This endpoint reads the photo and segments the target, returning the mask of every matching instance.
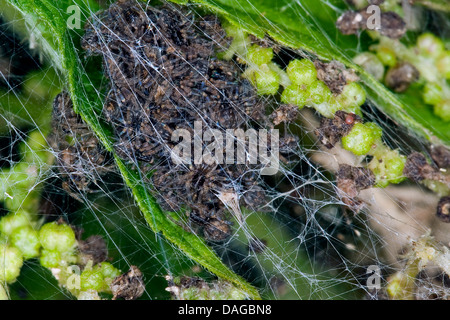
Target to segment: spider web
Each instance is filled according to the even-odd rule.
[[[294,144],[289,144],[278,173],[272,176],[261,176],[260,168],[248,166],[238,174],[229,177],[228,184],[233,186],[239,200],[245,197],[245,190],[241,188],[243,179],[250,174],[264,191],[265,201],[257,210],[251,206],[238,208],[226,202],[222,218],[230,228],[230,236],[219,240],[205,239],[227,266],[257,287],[265,299],[358,299],[375,297],[377,292],[367,287],[368,267],[375,265],[381,269],[381,284],[385,283],[387,276],[404,267],[399,254],[409,241],[430,232],[443,245],[449,244],[449,226],[438,221],[434,215],[438,197],[410,181],[383,189],[362,190],[360,197],[367,206],[357,214],[351,212],[336,192],[334,174],[339,163],[357,165],[366,160],[352,156],[338,146],[330,150],[324,149],[316,139],[314,133],[319,124],[320,115],[305,107],[293,123],[277,126],[281,137],[298,137]],[[1,95],[0,163],[4,172],[2,184],[19,184],[12,169],[21,161],[41,168],[27,192],[31,195],[34,190],[40,190],[39,216],[48,221],[63,218],[84,230],[83,237],[100,234],[106,241],[111,262],[124,272],[136,264],[144,274],[146,287],[143,299],[168,299],[171,295],[164,289],[168,286],[165,276],[198,276],[213,281],[214,276],[189,259],[177,248],[160,235],[152,232],[139,211],[130,192],[109,160],[94,164],[90,158],[70,173],[56,159],[50,168],[45,167],[43,161],[24,157],[22,151],[35,142],[30,132],[40,132],[48,141],[41,146],[58,160],[60,150],[55,150],[52,135],[64,125],[69,129],[65,134],[83,140],[90,133],[60,112],[51,120],[54,97],[63,90],[63,81],[27,35],[21,19],[14,17],[2,25],[0,37],[8,40],[2,48],[0,66],[9,65],[11,69],[1,69],[2,82]],[[46,299],[71,298],[70,294],[60,288],[50,272],[39,265],[39,260],[27,260],[17,281],[9,287],[11,298]],[[427,152],[427,145],[419,139],[408,135],[368,101],[363,108],[365,120],[377,122],[383,129],[384,141],[394,149],[399,148],[406,155],[413,150]],[[198,33],[204,17],[194,13],[197,7],[188,5],[182,8],[168,2],[167,8],[188,16]],[[111,27],[104,24],[101,13],[91,11],[90,30],[98,35],[98,43],[109,43],[98,30]],[[275,59],[284,68],[290,59],[310,56],[283,48]],[[277,97],[257,96],[257,103],[264,105],[268,114],[281,105]],[[156,70],[152,62],[139,55],[131,43],[123,42],[125,46],[143,60],[135,62]],[[142,164],[141,157],[126,149],[123,157],[138,167]],[[197,222],[187,219],[183,227],[204,238]],[[102,80],[98,95],[105,96],[109,90],[115,90],[108,80]],[[79,188],[80,184],[65,187],[63,182],[74,182],[75,177],[86,177],[86,188]],[[225,52],[229,44],[207,35],[211,43]],[[7,202],[15,195],[3,195],[1,215],[10,212]],[[108,58],[118,62],[121,53],[103,52],[103,61]],[[255,120],[248,116],[242,126],[253,127]],[[244,72],[244,66],[232,59],[233,68]],[[237,112],[243,112],[239,100],[231,106]],[[141,2],[143,12],[150,10],[152,3]],[[323,5],[338,10],[332,2],[321,1]],[[194,105],[192,109],[205,118],[204,112]],[[433,287],[427,288],[427,297],[438,290]],[[155,190],[157,200],[168,195]],[[189,210],[189,204],[183,197],[180,202]],[[161,163],[155,163],[150,170],[161,168]],[[292,1],[292,6],[302,6],[301,1]],[[161,138],[160,147],[166,148],[166,140]],[[354,51],[358,52],[365,46],[361,43]],[[213,123],[206,118],[205,123],[213,128]],[[167,179],[179,179],[178,173]],[[211,56],[206,64],[214,64]],[[174,92],[181,89],[173,84]],[[18,208],[27,207],[25,201]],[[215,195],[224,190],[216,189]]]

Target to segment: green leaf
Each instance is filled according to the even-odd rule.
[[[201,238],[185,230],[171,219],[169,215],[161,210],[141,178],[140,173],[134,170],[119,157],[115,153],[112,140],[111,129],[101,122],[95,111],[97,106],[102,104],[104,98],[87,87],[91,79],[84,69],[74,44],[79,42],[79,38],[76,32],[68,30],[66,22],[68,17],[67,8],[75,2],[70,1],[30,0],[7,0],[10,4],[14,6],[35,29],[45,37],[37,40],[45,41],[43,48],[65,77],[67,85],[75,110],[91,128],[96,134],[106,149],[114,154],[114,158],[124,180],[131,190],[138,205],[151,229],[156,233],[161,233],[170,241],[177,246],[189,257],[216,275],[233,283],[247,293],[251,299],[260,299],[258,291],[243,279],[234,273],[227,267],[223,263]],[[94,12],[99,8],[94,5],[87,6],[85,0],[75,1],[87,18],[89,12]]]
[[[226,18],[232,23],[261,38],[267,35],[279,43],[292,49],[306,51],[324,60],[338,60],[348,67],[357,71],[368,94],[368,98],[382,111],[399,124],[407,128],[410,132],[425,138],[433,143],[443,143],[450,147],[450,131],[444,128],[449,125],[433,114],[431,110],[425,107],[420,99],[412,99],[404,94],[400,95],[394,93],[361,68],[353,63],[351,58],[359,51],[363,38],[359,39],[355,36],[347,36],[341,35],[335,26],[335,22],[341,13],[349,8],[342,7],[344,2],[336,0],[329,1],[307,0],[296,1],[286,0],[254,0],[250,1],[230,0],[193,0],[189,2],[205,7]],[[440,1],[431,1],[438,4]]]

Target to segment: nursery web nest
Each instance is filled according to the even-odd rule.
[[[173,131],[182,129],[187,130],[193,138],[196,121],[207,128],[219,129],[224,136],[226,129],[246,129],[250,121],[256,124],[266,122],[264,110],[265,104],[257,99],[255,91],[247,80],[240,80],[237,66],[214,57],[217,46],[225,42],[225,34],[216,17],[212,16],[205,17],[198,25],[192,25],[192,18],[166,7],[144,11],[140,6],[127,3],[112,6],[102,14],[99,26],[89,27],[82,41],[82,46],[90,54],[102,55],[106,72],[112,86],[108,94],[103,112],[107,122],[113,126],[117,141],[115,147],[122,158],[137,164],[143,173],[154,172],[148,180],[156,188],[158,201],[162,208],[169,211],[180,211],[183,206],[188,207],[190,220],[204,227],[204,235],[211,240],[223,240],[230,234],[228,222],[224,215],[225,204],[218,195],[226,193],[242,194],[242,202],[248,202],[258,198],[254,193],[258,193],[262,205],[264,200],[264,192],[257,185],[257,168],[249,172],[247,162],[243,166],[200,163],[196,164],[175,164],[171,158],[171,151],[179,141],[173,141]],[[215,152],[225,152],[225,147]],[[202,155],[207,145],[202,146]]]

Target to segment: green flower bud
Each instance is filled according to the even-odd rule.
[[[385,160],[385,165],[387,169],[386,174],[385,172],[386,177],[386,180],[390,182],[395,184],[399,183],[405,179],[406,178],[403,174],[404,167],[406,162],[406,158],[403,156],[396,156],[398,157],[394,157],[386,159]]]
[[[11,237],[11,244],[17,248],[22,252],[24,258],[28,259],[36,257],[39,255],[40,251],[41,244],[40,244],[38,232],[29,226],[25,226],[15,230]]]
[[[355,63],[359,65],[376,79],[380,81],[381,80],[383,79],[385,68],[383,64],[380,60],[375,54],[368,52],[363,52],[355,57],[353,60]]]
[[[442,100],[434,106],[434,113],[445,121],[450,121],[450,100]]]
[[[85,270],[81,273],[80,282],[81,286],[81,290],[85,291],[88,290],[102,291],[105,287],[105,284],[102,272],[98,270]]]
[[[397,60],[395,52],[390,48],[386,47],[379,47],[377,51],[377,56],[379,59],[383,64],[384,65],[389,67],[393,67],[397,64]]]
[[[446,79],[450,79],[450,51],[448,50],[441,54],[436,63],[437,68],[441,75],[442,74]]]
[[[352,152],[356,155],[364,155],[368,153],[371,149],[373,145],[378,137],[379,133],[370,126],[358,122],[354,124],[354,125],[351,131],[347,135],[342,138],[342,142],[343,148]]]
[[[21,252],[17,248],[3,244],[0,244],[0,282],[5,282],[10,283],[14,282],[19,275],[21,268],[23,264],[23,258]]]
[[[424,86],[422,94],[424,102],[428,104],[434,105],[438,103],[442,100],[443,96],[443,91],[441,86],[435,83],[431,83],[429,82]]]
[[[290,85],[284,89],[281,96],[281,100],[283,103],[296,105],[300,108],[302,108],[307,102],[309,98],[309,92],[306,90],[301,87],[303,86],[294,85]]]
[[[334,96],[331,96],[331,97],[328,102],[325,102],[321,104],[314,105],[314,109],[323,116],[329,118],[334,118],[335,112],[342,109],[342,105],[338,102]]]
[[[289,77],[293,84],[300,85],[308,85],[317,79],[317,71],[314,65],[310,60],[306,59],[299,60],[295,59],[290,61],[286,70]]]
[[[118,269],[114,267],[111,263],[107,262],[100,262],[102,263],[95,265],[94,269],[99,271],[103,276],[105,282],[109,287],[109,285],[114,279],[122,274],[122,272]]]
[[[441,55],[445,49],[442,40],[437,37],[433,34],[429,33],[425,33],[421,35],[420,35],[417,40],[417,47],[422,55],[429,57],[437,57]]]
[[[279,81],[279,85],[285,87],[286,87],[292,84],[287,74],[284,70],[279,67],[279,65],[273,62],[269,62],[267,65],[269,69],[278,74],[280,80]]]
[[[28,189],[34,186],[38,173],[37,167],[31,165],[25,161],[23,161],[18,163],[10,169],[9,181],[13,182],[14,184],[10,186],[11,190],[23,189],[28,191]],[[16,196],[13,193],[12,196]]]
[[[30,133],[26,141],[19,146],[20,150],[24,157],[25,164],[29,165],[30,163],[41,164],[48,163],[50,154],[47,149],[48,147],[45,136],[40,131],[36,130]]]
[[[375,141],[381,139],[382,135],[382,128],[375,123],[373,122],[368,122],[364,124],[366,127],[371,129],[373,133]]]
[[[52,222],[44,225],[39,232],[39,236],[42,247],[48,250],[56,250],[62,253],[69,251],[73,248],[76,243],[75,234],[71,227],[66,224],[57,224],[56,222]]]
[[[330,101],[330,100],[332,96],[331,90],[321,81],[317,80],[312,83],[311,84],[307,89],[309,91],[310,99],[314,104],[319,104]]]
[[[245,56],[248,49],[250,45],[250,41],[248,35],[244,30],[239,27],[228,22],[224,23],[224,28],[228,36],[233,38],[232,42],[227,50],[218,54],[219,58],[226,60],[231,60],[235,54],[239,57]]]
[[[391,183],[396,184],[401,182],[406,178],[403,174],[404,167],[406,162],[406,158],[397,151],[389,150],[384,150],[378,157],[374,157],[368,166],[372,171],[375,174],[377,183],[376,186],[383,188],[387,186]]]
[[[0,232],[1,232],[6,235],[10,236],[16,229],[27,226],[31,226],[31,216],[28,212],[21,210],[20,210],[16,212],[11,212],[5,216],[3,216],[0,220]]]
[[[40,264],[44,267],[49,268],[55,268],[59,267],[62,259],[61,257],[61,253],[59,251],[53,250],[49,250],[43,249],[41,252],[40,260]]]
[[[271,48],[264,48],[258,45],[254,44],[248,49],[247,56],[248,61],[260,66],[264,64],[268,64],[273,58],[273,49]]]
[[[366,93],[362,86],[355,82],[351,83],[346,85],[343,90],[341,94],[337,98],[337,99],[343,107],[345,111],[350,108],[360,107],[365,102],[366,98]]]
[[[255,71],[255,78],[256,86],[258,94],[263,95],[268,95],[277,93],[279,86],[280,77],[276,72],[272,70],[266,65],[262,65],[259,70]]]
[[[231,23],[227,20],[225,20],[223,24],[223,27],[226,32],[227,36],[233,38],[239,38],[247,36],[247,33],[241,28]]]
[[[28,192],[29,191],[20,188],[16,188],[12,191],[7,192],[12,197],[7,197],[4,202],[5,208],[12,212],[16,211],[20,209],[30,209],[30,207],[24,207],[23,205],[27,198]]]
[[[27,73],[22,85],[23,90],[27,97],[30,96],[30,99],[34,99],[40,101],[44,100],[48,101],[55,95],[59,92],[62,84],[59,83],[59,78],[53,68],[47,67],[45,68],[41,68],[38,70]]]

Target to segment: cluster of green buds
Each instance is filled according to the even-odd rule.
[[[308,59],[292,59],[285,70],[291,82],[289,86],[285,87],[281,95],[281,102],[296,105],[300,108],[307,106],[314,108],[319,113],[323,116],[329,118],[333,117],[336,111],[341,110],[361,115],[360,107],[366,101],[366,95],[364,89],[356,82],[351,82],[345,85],[341,93],[337,95],[333,94],[326,84],[317,78],[317,70],[313,62]]]
[[[380,37],[378,43],[369,48],[374,52],[365,52],[355,57],[354,61],[370,73],[378,80],[384,80],[387,85],[395,81],[402,82],[398,91],[405,91],[411,83],[417,80],[417,85],[422,87],[422,99],[425,104],[432,106],[434,113],[439,117],[445,121],[450,121],[450,88],[448,84],[450,77],[450,50],[446,49],[443,40],[429,32],[419,35],[415,44],[409,47],[403,44],[398,40],[394,40],[384,37]],[[396,75],[395,70],[400,68],[405,63],[409,64],[417,71],[417,77],[408,74],[408,70],[404,69]],[[399,79],[390,79],[393,75]]]
[[[109,263],[103,262],[92,266],[92,261],[83,266],[83,272],[75,272],[83,264],[81,254],[78,249],[78,243],[73,228],[64,222],[52,222],[44,223],[37,213],[40,199],[40,186],[38,182],[39,178],[49,170],[53,158],[47,147],[44,135],[39,130],[30,133],[26,140],[20,146],[22,159],[8,168],[1,168],[0,173],[0,199],[9,213],[0,218],[0,298],[7,299],[7,285],[16,281],[25,262],[31,259],[39,260],[42,266],[50,269],[60,285],[79,298],[94,297],[101,292],[111,293],[110,284],[121,272]]]
[[[4,286],[15,281],[19,275],[24,260],[35,258],[39,256],[41,248],[38,229],[40,223],[36,215],[31,212],[37,212],[40,195],[39,189],[37,186],[37,180],[40,174],[47,170],[52,160],[51,154],[46,149],[45,137],[38,130],[30,133],[26,141],[22,142],[19,148],[22,156],[22,160],[6,168],[0,169],[0,199],[9,213],[4,216],[0,219],[0,282]]]
[[[92,260],[85,265],[81,273],[79,265],[81,259],[77,241],[72,227],[65,223],[53,222],[46,223],[39,227],[40,223],[30,214],[24,211],[20,211],[3,216],[0,221],[0,228],[2,239],[0,243],[0,254],[2,258],[0,264],[0,281],[5,284],[13,283],[19,277],[24,261],[37,258],[42,266],[50,269],[61,286],[79,298],[85,297],[86,294],[98,296],[98,292],[111,293],[110,285],[115,278],[121,275],[120,271],[108,262],[102,262],[92,266]]]
[[[403,171],[406,161],[406,157],[400,154],[398,150],[392,150],[382,142],[382,129],[376,124],[372,122],[360,123],[356,121],[349,133],[342,138],[342,144],[343,148],[358,156],[373,156],[367,167],[374,173],[376,180],[376,187],[384,188],[390,184],[395,184],[399,183],[405,179]]]
[[[243,62],[247,67],[243,74],[256,88],[259,95],[275,95],[280,93],[280,102],[297,106],[301,109],[306,106],[312,108],[324,117],[333,118],[336,112],[340,110],[362,117],[361,106],[366,102],[366,90],[356,81],[347,80],[340,93],[333,93],[325,83],[318,78],[318,73],[315,63],[308,59],[292,59],[284,70],[273,61],[274,55],[273,48],[251,43],[250,39],[246,33],[233,26],[226,29],[230,36],[235,37],[230,47],[222,56],[230,60],[236,54],[239,61]],[[341,139],[343,148],[352,152],[357,156],[372,156],[373,158],[367,167],[375,174],[377,187],[385,187],[391,183],[398,183],[404,180],[403,169],[407,159],[396,150],[392,150],[382,142],[382,129],[374,123],[370,122],[366,123],[356,122],[349,133]],[[396,63],[395,56],[389,59],[387,52],[383,57],[388,64],[392,65]]]
[[[423,99],[426,104],[434,105],[434,113],[446,121],[450,121],[450,88],[447,84],[446,81],[450,79],[450,50],[446,50],[442,41],[442,40],[430,33],[427,33],[420,36],[417,41],[417,47],[419,54],[429,60],[429,63],[434,65],[441,77],[440,77],[434,81],[427,81],[423,89]]]

